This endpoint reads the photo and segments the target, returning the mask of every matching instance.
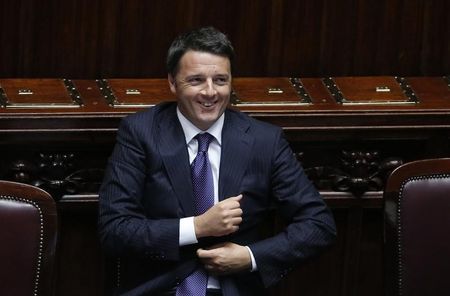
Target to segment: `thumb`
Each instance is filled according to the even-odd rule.
[[[210,258],[214,257],[214,249],[210,250],[206,250],[206,249],[199,248],[197,251],[197,256],[200,258]]]

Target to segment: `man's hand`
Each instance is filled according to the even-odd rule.
[[[229,242],[217,245],[216,245],[209,249],[198,249],[197,254],[203,264],[205,268],[210,274],[217,275],[222,275],[229,274],[245,270],[250,270],[251,266],[251,258],[248,249],[244,246]]]
[[[210,236],[222,236],[227,235],[236,231],[239,229],[239,225],[242,221],[242,214],[243,212],[240,206],[240,201],[242,198],[242,194],[237,196],[228,198],[216,204],[203,214],[198,216],[194,217],[194,224],[196,237],[198,238]]]

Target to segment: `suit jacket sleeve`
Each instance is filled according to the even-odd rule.
[[[106,250],[116,256],[129,255],[139,256],[157,260],[177,260],[179,256],[179,219],[175,214],[173,218],[155,219],[147,218],[143,204],[143,198],[153,198],[145,190],[145,183],[150,164],[157,161],[157,157],[150,155],[152,151],[148,146],[149,139],[153,126],[151,120],[141,114],[137,114],[124,119],[119,127],[116,144],[109,161],[103,182],[99,192],[99,232],[101,241]]]
[[[274,236],[249,245],[254,255],[260,275],[265,286],[270,286],[276,283],[281,279],[297,264],[316,255],[334,241],[336,234],[334,220],[331,213],[318,192],[305,174],[299,163],[295,158],[292,151],[280,130],[277,136],[275,137],[270,177],[271,181],[272,194],[279,213],[286,221],[286,229]]]

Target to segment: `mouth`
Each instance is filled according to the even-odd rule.
[[[207,101],[203,102],[199,102],[199,104],[206,108],[210,108],[214,106],[217,102],[218,101]]]

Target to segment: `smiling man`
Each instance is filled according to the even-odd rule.
[[[224,34],[210,27],[191,31],[176,38],[169,49],[167,60],[169,88],[176,96],[177,102],[164,103],[125,118],[119,127],[116,144],[109,161],[99,196],[99,231],[102,244],[109,253],[120,258],[120,285],[115,292],[125,295],[175,295],[180,296],[201,295],[248,296],[265,295],[267,287],[275,284],[297,265],[318,254],[335,240],[335,226],[331,213],[295,158],[280,128],[255,120],[240,112],[227,109],[232,88],[232,67],[234,52],[232,45]],[[280,215],[285,219],[287,227],[281,232],[271,237],[261,237],[263,222],[273,207],[277,208]]]
[[[187,118],[197,127],[203,130],[207,130],[224,112],[229,102],[231,90],[231,68],[230,61],[227,57],[199,51],[189,50],[182,57],[179,62],[179,69],[177,73],[168,75],[170,87],[171,91],[178,97],[178,107],[181,113]]]

